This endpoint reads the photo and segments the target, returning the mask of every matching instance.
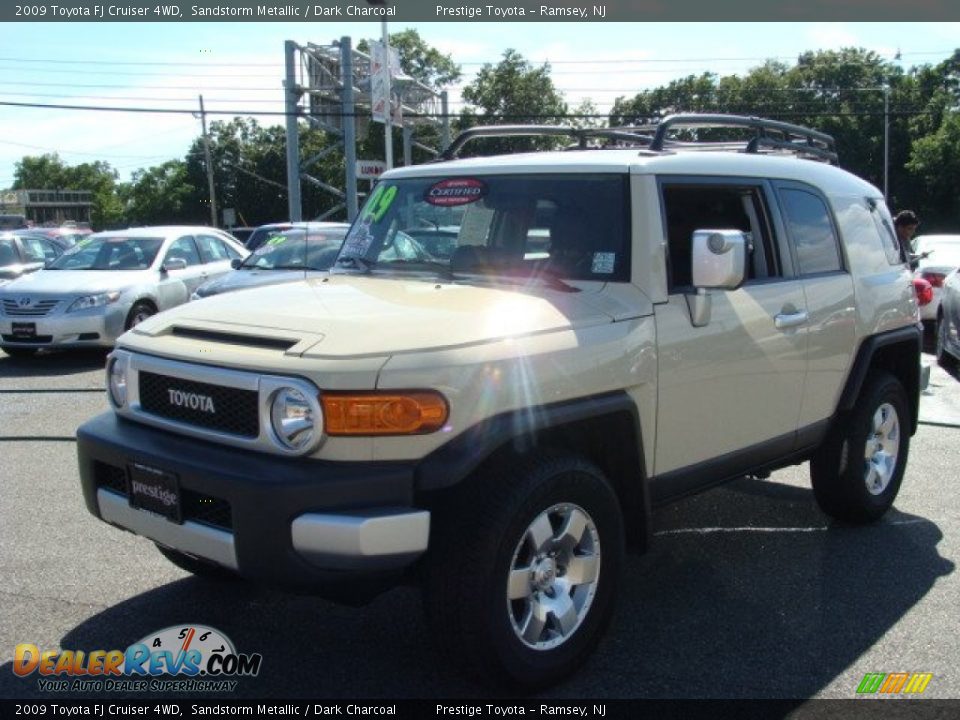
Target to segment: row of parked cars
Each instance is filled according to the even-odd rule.
[[[38,349],[91,346],[111,347],[118,336],[151,315],[191,300],[234,290],[300,279],[309,273],[326,271],[333,263],[349,225],[338,223],[286,223],[263,226],[250,234],[247,246],[226,232],[203,226],[144,227],[90,234],[60,230],[19,230],[0,234],[0,346],[9,356],[32,356]]]

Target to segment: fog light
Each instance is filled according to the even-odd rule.
[[[108,362],[107,369],[109,395],[112,402],[116,407],[121,408],[126,404],[127,396],[127,362],[125,357],[111,357]]]

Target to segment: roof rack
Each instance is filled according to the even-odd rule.
[[[477,126],[461,132],[436,161],[453,160],[466,143],[479,137],[565,137],[571,137],[577,144],[567,149],[588,149],[590,139],[607,139],[606,147],[615,146],[622,147],[624,143],[638,145],[651,152],[704,151],[716,150],[737,151],[754,154],[760,153],[764,148],[792,153],[800,157],[838,164],[834,138],[827,134],[799,125],[751,116],[691,113],[670,115],[655,124],[649,125],[606,128],[575,128],[568,126],[523,125]],[[740,128],[754,130],[753,137],[747,140],[702,141],[684,141],[667,138],[669,131],[679,129],[705,129],[710,128]]]
[[[656,131],[650,146],[652,151],[663,151],[667,142],[667,134],[671,129],[682,128],[700,129],[707,128],[727,127],[753,129],[756,135],[744,145],[743,151],[749,153],[758,153],[761,147],[768,147],[792,152],[798,155],[826,161],[832,164],[837,164],[838,158],[835,148],[835,141],[832,136],[803,126],[758,117],[720,114],[698,114],[693,113],[671,115],[660,121],[656,126]]]
[[[606,128],[576,128],[568,126],[522,125],[499,125],[495,126],[475,126],[462,131],[441,154],[437,161],[454,160],[464,145],[471,140],[482,137],[539,137],[552,136],[569,137],[575,140],[579,149],[589,148],[589,139],[594,138],[605,138],[611,140],[636,144],[649,145],[652,140],[652,134],[656,126],[637,126]]]

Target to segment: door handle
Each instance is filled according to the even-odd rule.
[[[809,313],[806,311],[791,313],[781,313],[775,316],[775,327],[782,330],[797,327],[806,324],[809,319]]]

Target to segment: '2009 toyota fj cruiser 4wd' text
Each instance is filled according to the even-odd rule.
[[[447,650],[515,685],[544,685],[573,670],[594,647],[613,608],[624,550],[645,548],[651,507],[724,481],[809,460],[814,494],[825,513],[849,522],[874,521],[890,507],[898,491],[917,419],[920,373],[916,299],[880,191],[836,167],[830,136],[789,124],[730,116],[673,116],[652,130],[473,129],[454,142],[443,161],[385,173],[353,225],[330,276],[195,302],[148,319],[121,338],[106,367],[112,409],[78,429],[81,480],[88,509],[100,519],[151,539],[175,563],[199,575],[223,573],[346,599],[364,598],[406,577],[420,580],[436,638]],[[476,136],[566,133],[580,142],[566,151],[455,160],[461,144]],[[705,125],[733,127],[741,142],[695,142]]]

